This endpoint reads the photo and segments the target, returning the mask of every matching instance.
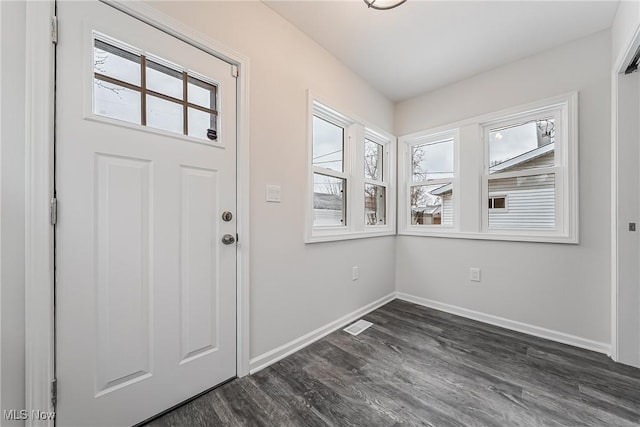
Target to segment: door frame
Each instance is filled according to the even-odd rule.
[[[50,222],[50,201],[54,194],[54,122],[55,48],[52,42],[53,18],[55,14],[55,0],[26,2],[27,13],[26,28],[26,156],[25,291],[25,406],[27,410],[54,411],[51,401],[55,376],[54,293],[54,228]],[[119,0],[99,0],[104,3],[229,63],[237,66],[239,73],[237,84],[237,228],[239,239],[236,249],[237,256],[236,303],[236,376],[241,377],[249,374],[250,341],[249,337],[250,227],[249,87],[250,65],[249,58],[146,4]],[[25,425],[53,425],[53,421],[40,421],[29,419]]]
[[[613,62],[611,81],[611,94],[612,98],[611,107],[611,182],[611,352],[610,356],[614,361],[619,362],[620,346],[622,345],[618,327],[620,319],[619,306],[619,294],[620,284],[619,280],[618,249],[618,205],[619,201],[618,192],[618,165],[617,160],[619,143],[618,134],[618,114],[619,88],[618,81],[619,75],[624,73],[627,66],[640,45],[640,26],[638,26],[631,37],[626,42],[625,48]]]

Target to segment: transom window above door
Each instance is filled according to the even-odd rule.
[[[100,116],[210,141],[218,141],[218,87],[212,80],[155,56],[135,49],[102,35],[95,34],[93,54],[93,113]]]

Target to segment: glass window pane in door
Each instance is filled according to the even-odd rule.
[[[140,87],[141,73],[141,61],[140,56],[111,45],[99,39],[94,39],[94,72],[102,74]]]
[[[214,85],[192,77],[188,77],[188,86],[187,90],[188,96],[188,102],[194,104],[213,110],[216,110],[216,101],[217,87]]]
[[[147,95],[147,126],[177,133],[183,134],[183,105],[150,95]]]
[[[140,92],[94,78],[93,92],[93,112],[98,115],[137,124],[141,124],[141,96]]]
[[[188,110],[188,135],[191,136],[211,141],[215,141],[217,139],[216,124],[217,119],[215,115],[190,107]],[[215,132],[216,137],[213,139],[213,132]]]
[[[146,76],[146,85],[147,89],[182,100],[184,91],[183,84],[183,77],[182,72],[173,69],[147,59]]]

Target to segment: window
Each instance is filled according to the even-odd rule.
[[[346,204],[347,197],[346,192],[348,181],[344,166],[345,127],[350,125],[344,120],[332,119],[326,116],[313,115],[312,150],[313,155],[312,160],[314,172],[313,177],[313,227],[336,226],[343,226],[347,225],[346,216]]]
[[[395,147],[393,137],[340,112],[310,97],[310,109],[312,113],[310,117],[310,206],[306,242],[312,242],[367,237],[394,234],[394,217],[391,213],[396,209],[393,203],[395,196],[393,185],[393,171]]]
[[[385,148],[383,144],[374,141],[372,136],[365,137],[364,144],[364,154],[365,206],[365,225],[369,226],[386,225],[386,194],[387,186],[384,177],[384,172]]]
[[[501,210],[506,211],[507,207],[507,196],[505,195],[498,196],[492,195],[490,195],[488,201],[488,209],[495,211]]]
[[[431,134],[421,135],[406,141],[406,152],[405,165],[406,175],[403,191],[406,196],[406,203],[409,208],[406,212],[406,222],[409,227],[451,229],[455,224],[455,215],[454,211],[455,199],[456,163],[456,148],[458,137],[457,131],[447,131]]]
[[[402,190],[399,209],[401,234],[464,238],[578,243],[577,93],[573,93],[477,118],[471,118],[443,128],[420,132],[400,138],[404,152],[399,164]]]
[[[94,44],[93,113],[100,116],[211,141],[217,140],[217,86],[204,77],[193,75],[185,69],[148,54],[143,53],[104,36],[95,35]]]
[[[483,192],[487,195],[488,205],[483,211],[483,228],[489,232],[509,232],[506,230],[529,230],[535,233],[539,231],[555,232],[563,220],[556,217],[563,208],[557,200],[564,175],[561,156],[562,150],[556,150],[556,145],[561,145],[562,134],[557,132],[562,126],[563,107],[551,106],[534,112],[527,112],[513,116],[506,120],[500,119],[483,124],[486,150],[485,176]],[[507,198],[509,202],[509,209],[505,208]]]

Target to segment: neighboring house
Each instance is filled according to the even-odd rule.
[[[555,181],[552,174],[539,175],[491,180],[489,184],[489,227],[496,228],[537,228],[542,229],[555,227]],[[490,173],[517,171],[527,169],[550,167],[554,166],[554,142],[537,148],[505,162],[494,165],[490,169]]]
[[[488,194],[489,226],[493,228],[553,228],[555,221],[555,185],[554,176],[547,174],[540,175],[495,179],[490,181]],[[509,160],[490,167],[490,173],[507,172],[536,168],[551,167],[554,163],[554,142],[535,149]],[[431,196],[441,197],[442,205],[442,225],[453,225],[453,215],[452,184],[447,184],[430,191]],[[424,210],[424,222],[415,222],[419,224],[439,224],[440,222],[429,222],[429,207],[414,209],[414,216]]]
[[[413,224],[424,225],[438,225],[442,223],[442,205],[426,205],[428,206],[413,209],[412,214],[412,218]]]

